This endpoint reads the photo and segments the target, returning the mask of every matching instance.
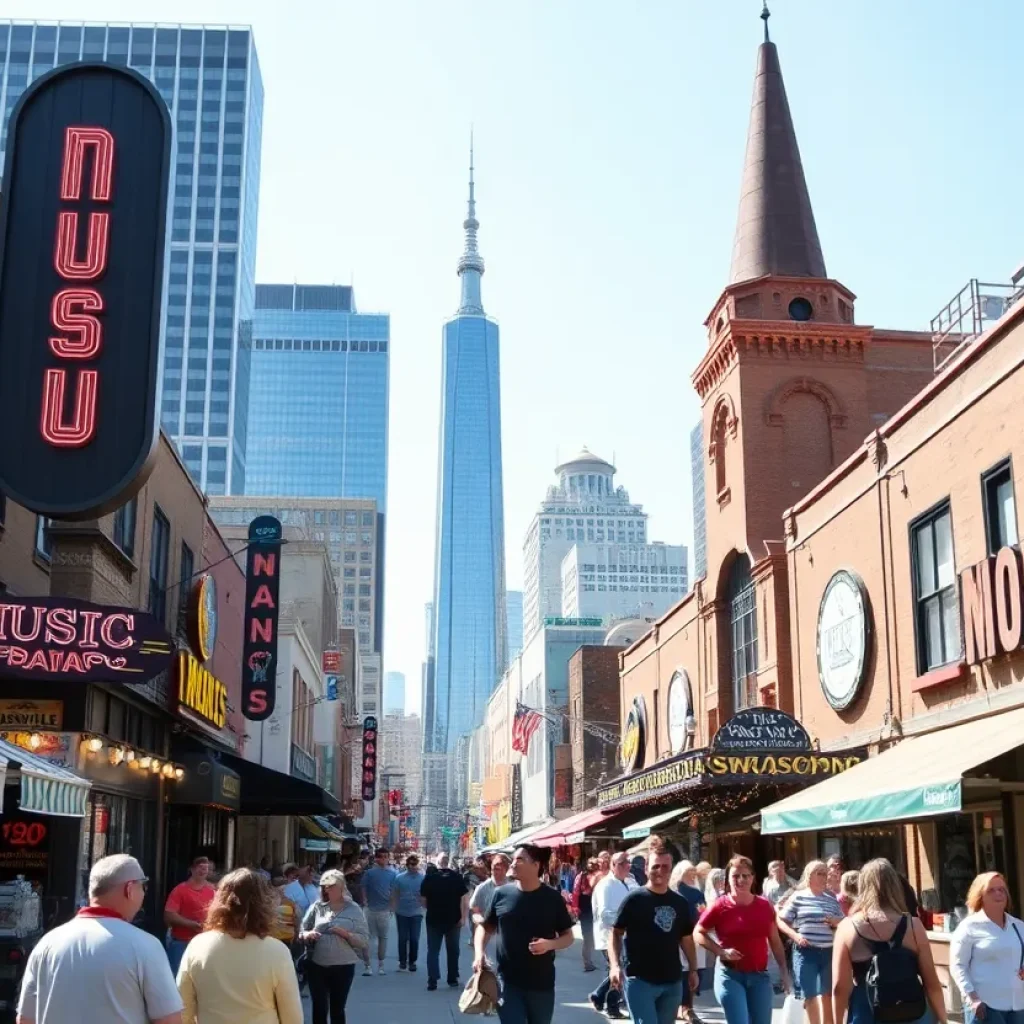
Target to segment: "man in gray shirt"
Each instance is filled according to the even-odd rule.
[[[389,866],[389,853],[387,849],[381,848],[374,853],[374,866],[364,874],[363,885],[366,901],[366,915],[369,931],[371,956],[375,939],[378,963],[378,974],[385,974],[384,963],[391,921],[392,891],[397,872]]]

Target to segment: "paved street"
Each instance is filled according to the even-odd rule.
[[[357,974],[347,1008],[347,1024],[450,1024],[464,1018],[458,1011],[458,1000],[461,990],[448,989],[443,982],[437,992],[426,992],[425,935],[421,940],[421,960],[417,974],[398,973],[396,960],[397,940],[393,930],[385,976],[365,978]],[[598,1024],[606,1019],[596,1014],[586,998],[596,985],[600,975],[596,973],[585,974],[582,970],[580,943],[578,939],[575,947],[557,954],[557,1006],[553,1024]],[[706,1024],[724,1024],[724,1016],[711,994],[704,994],[698,1001],[698,1012]],[[471,953],[464,939],[461,978],[467,980],[471,961]],[[776,998],[775,1024],[779,1024],[782,998]],[[306,1020],[311,1020],[308,996],[306,1002]],[[442,976],[444,971],[444,955],[442,951]]]

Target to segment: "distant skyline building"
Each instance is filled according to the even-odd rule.
[[[390,321],[388,314],[357,312],[352,287],[331,285],[257,284],[252,329],[252,352],[247,456],[246,493],[318,497],[366,498],[374,500],[380,513],[387,514],[387,491]]]
[[[693,525],[693,576],[689,583],[692,587],[697,581],[707,576],[707,556],[706,545],[707,531],[703,439],[703,423],[698,423],[691,432],[690,440]]]
[[[527,532],[524,548],[523,635],[524,644],[541,628],[546,618],[562,616],[562,561],[576,543],[645,544],[647,539],[647,517],[641,505],[631,503],[626,489],[614,485],[616,468],[584,447],[577,456],[556,467],[558,483],[550,487]]]
[[[403,672],[389,671],[384,674],[383,693],[383,709],[385,715],[404,715],[406,699],[406,678]]]
[[[482,720],[487,701],[507,663],[506,608],[498,325],[485,314],[480,293],[484,262],[478,250],[473,163],[471,148],[468,212],[464,225],[466,246],[458,265],[462,296],[457,314],[444,325],[434,591],[434,667],[433,706],[424,710],[424,752],[453,754],[460,736],[467,734]],[[428,794],[428,802],[437,803],[440,794]]]
[[[54,67],[83,59],[130,66],[150,79],[165,100],[175,126],[169,190],[169,255],[159,421],[177,446],[192,477],[212,496],[244,491],[249,385],[250,328],[253,310],[257,219],[264,92],[253,36],[249,28],[160,25],[87,25],[80,22],[0,23],[0,160],[5,150],[10,113],[27,84]]]
[[[510,664],[523,648],[523,593],[519,591],[507,591],[506,596],[507,622],[508,663]]]

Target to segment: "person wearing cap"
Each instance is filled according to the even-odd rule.
[[[183,1004],[161,941],[131,923],[141,909],[148,881],[137,859],[122,853],[97,859],[89,876],[89,905],[79,911],[75,918],[45,934],[34,947],[27,961],[17,1011],[17,1024],[59,1024],[84,1020],[116,1024],[181,1024]]]

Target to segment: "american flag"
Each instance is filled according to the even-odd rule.
[[[541,715],[535,711],[521,704],[517,704],[512,729],[512,749],[525,755],[528,750],[529,741],[540,725],[543,720]]]

